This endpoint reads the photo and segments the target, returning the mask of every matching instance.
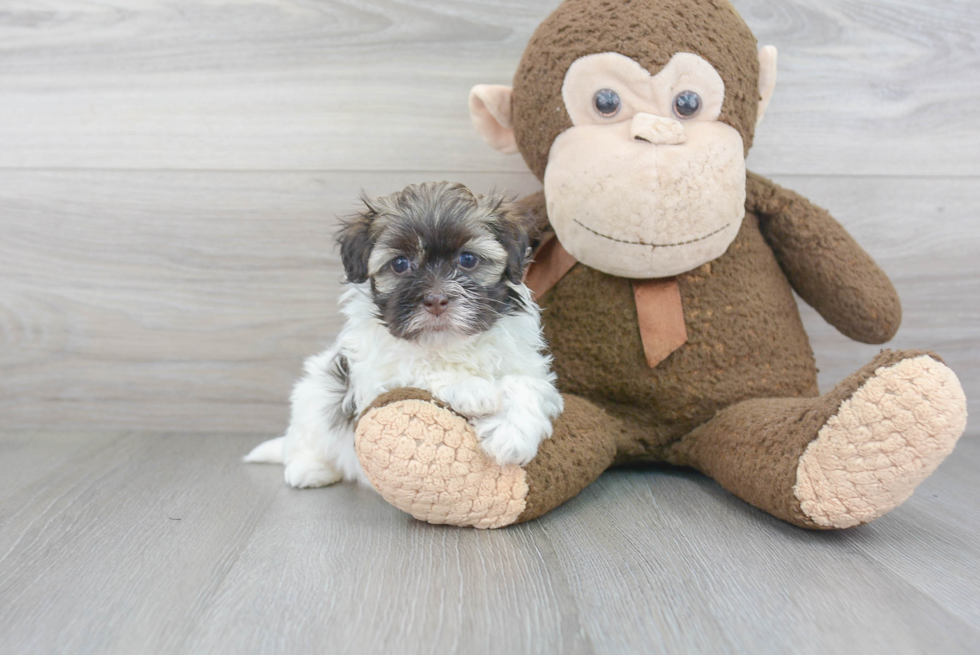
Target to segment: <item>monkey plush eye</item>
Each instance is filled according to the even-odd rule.
[[[597,92],[594,97],[594,105],[597,111],[604,117],[612,117],[619,113],[622,105],[620,96],[613,89],[602,89]]]
[[[408,259],[403,256],[399,256],[391,262],[390,266],[393,272],[400,275],[408,271],[410,267],[410,263]]]
[[[701,97],[695,92],[691,91],[683,91],[674,98],[673,109],[678,118],[685,119],[693,118],[699,113],[702,105]]]
[[[472,253],[468,252],[463,252],[458,257],[458,263],[461,268],[468,270],[475,268],[479,262],[478,257]]]

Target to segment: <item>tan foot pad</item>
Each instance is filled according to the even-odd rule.
[[[800,460],[794,492],[805,514],[820,527],[844,528],[866,523],[881,516],[905,501],[922,481],[931,474],[953,449],[966,424],[966,399],[958,379],[948,367],[928,356],[919,356],[880,369],[849,398],[819,432],[817,439],[810,443]]]
[[[453,412],[421,400],[403,400],[369,410],[358,423],[356,442],[358,457],[370,482],[388,503],[428,523],[487,528],[502,527],[514,523],[525,509],[528,490],[525,472],[517,465],[500,466],[484,453],[467,421]]]

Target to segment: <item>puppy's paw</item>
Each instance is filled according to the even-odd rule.
[[[472,422],[481,446],[501,467],[510,464],[527,465],[536,455],[540,442],[551,435],[551,425],[549,421],[531,420],[516,422],[500,415],[495,415]]]
[[[444,387],[436,396],[450,405],[454,411],[469,418],[487,416],[498,413],[502,406],[502,396],[495,384],[482,378],[472,378],[465,381]]]
[[[301,459],[293,461],[286,465],[284,475],[286,483],[295,488],[313,488],[331,485],[342,480],[343,476],[327,464],[319,461]]]

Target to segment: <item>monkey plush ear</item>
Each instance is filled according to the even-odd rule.
[[[344,223],[336,238],[341,250],[341,257],[348,283],[364,283],[368,278],[368,264],[370,255],[373,248],[373,242],[370,235],[370,226],[377,214],[376,210],[372,207],[366,196],[362,196],[366,208],[359,214]]]
[[[777,51],[776,46],[765,46],[759,50],[759,83],[760,101],[757,115],[756,126],[761,123],[770,102],[775,87],[777,74]]]
[[[469,98],[469,107],[473,124],[485,142],[495,149],[505,154],[516,154],[518,150],[511,119],[511,101],[513,92],[511,87],[499,85],[477,85],[471,90]]]

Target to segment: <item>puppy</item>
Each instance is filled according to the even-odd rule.
[[[248,462],[285,463],[285,481],[293,487],[318,487],[344,480],[367,482],[354,451],[354,427],[361,413],[381,393],[406,386],[426,390],[469,420],[484,450],[501,465],[527,463],[535,456],[540,442],[551,435],[553,421],[564,409],[542,336],[538,309],[522,279],[529,251],[529,220],[500,194],[476,195],[462,185],[443,182],[409,186],[401,192],[375,199],[362,198],[365,210],[344,225],[337,238],[349,288],[341,297],[342,313],[348,318],[333,347],[305,361],[305,375],[293,389],[291,420],[285,436],[262,443],[244,458]]]

